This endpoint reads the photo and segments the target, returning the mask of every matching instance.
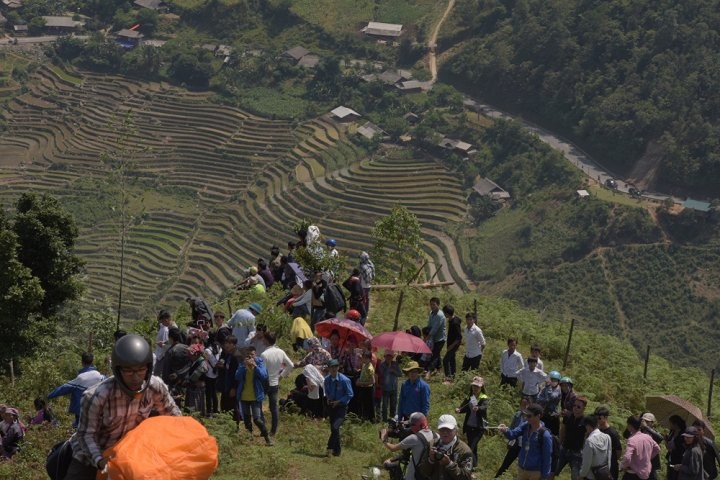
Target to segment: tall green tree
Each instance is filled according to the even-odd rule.
[[[400,282],[407,282],[411,280],[418,266],[418,262],[423,256],[421,227],[417,217],[404,206],[396,204],[389,215],[377,221],[372,231],[374,242],[372,256],[380,278],[395,279]]]
[[[40,195],[26,193],[21,196],[17,203],[17,211],[12,228],[17,238],[17,258],[39,281],[45,293],[38,312],[46,316],[55,313],[66,301],[78,298],[82,291],[82,285],[79,279],[83,261],[73,253],[75,242],[78,235],[78,229],[73,218],[60,204],[57,199],[46,194]]]

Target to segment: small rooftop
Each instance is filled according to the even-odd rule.
[[[361,31],[367,35],[387,37],[398,37],[401,35],[403,26],[400,24],[392,24],[380,22],[375,22],[371,21]]]
[[[477,179],[473,186],[473,190],[479,194],[483,196],[488,196],[494,199],[502,200],[503,199],[510,199],[510,194],[501,187],[491,180],[487,178],[481,178]]]
[[[118,37],[122,37],[130,39],[141,39],[145,36],[140,32],[135,30],[126,29],[122,29],[116,33],[117,38]]]
[[[709,212],[711,208],[710,202],[702,201],[693,199],[688,197],[685,201],[682,202],[682,207],[703,212]]]
[[[360,117],[361,115],[357,112],[347,107],[343,106],[339,106],[331,111],[332,115],[340,119],[344,119],[351,116],[355,116]]]
[[[357,134],[361,135],[367,139],[372,140],[376,136],[380,135],[381,136],[386,136],[387,134],[379,127],[371,122],[368,121],[363,125],[357,129]]]
[[[161,0],[135,0],[133,3],[138,6],[149,9],[155,10],[159,10],[166,7],[165,1]]]
[[[284,52],[283,55],[287,56],[296,60],[299,60],[306,55],[307,55],[311,52],[309,50],[301,46],[296,46]]]
[[[45,27],[58,28],[78,28],[84,25],[84,22],[75,20],[71,17],[67,16],[44,16],[40,17],[45,21]]]
[[[297,65],[306,68],[312,68],[316,67],[320,60],[320,56],[309,54],[304,56],[299,60]]]

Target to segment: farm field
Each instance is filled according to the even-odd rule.
[[[86,262],[87,304],[103,307],[114,304],[120,279],[121,197],[126,197],[124,316],[139,319],[161,305],[174,304],[189,295],[220,295],[259,257],[267,255],[271,244],[284,245],[293,238],[292,223],[305,217],[317,223],[324,234],[337,238],[341,251],[353,265],[358,252],[371,246],[370,231],[376,220],[388,213],[399,201],[417,215],[427,239],[425,249],[430,259],[426,274],[441,280],[455,280],[462,288],[469,282],[464,273],[446,264],[444,257],[456,248],[444,234],[447,224],[464,219],[466,204],[461,181],[429,156],[417,155],[405,149],[382,149],[372,156],[347,138],[346,129],[323,115],[295,127],[285,120],[270,120],[238,109],[210,103],[208,94],[190,92],[158,83],[144,83],[112,75],[83,72],[81,82],[61,70],[41,67],[31,76],[28,93],[10,100],[3,113],[8,129],[0,138],[0,158],[13,159],[0,169],[0,199],[7,208],[22,191],[48,192],[59,197],[77,218],[82,231],[77,250]]]

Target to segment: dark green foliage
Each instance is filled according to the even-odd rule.
[[[86,45],[80,58],[80,62],[85,66],[89,68],[105,71],[115,69],[122,65],[122,49],[113,41],[105,38],[103,34],[98,33],[91,36]]]
[[[194,87],[207,87],[214,70],[211,62],[212,60],[211,54],[205,50],[199,49],[192,51],[179,53],[174,56],[168,69],[168,75],[178,82]]]
[[[446,64],[444,75],[451,81],[459,81],[473,87],[483,96],[542,117],[546,123],[575,134],[598,156],[618,169],[627,171],[652,142],[659,145],[662,181],[670,185],[695,188],[717,193],[720,175],[720,159],[717,148],[720,126],[718,114],[720,103],[720,38],[716,33],[720,15],[714,2],[703,0],[688,2],[661,1],[549,2],[538,0],[519,0],[515,2],[460,2],[455,14],[466,30],[465,36],[475,36],[454,59]]]
[[[329,100],[335,97],[339,92],[344,80],[340,67],[340,61],[335,57],[330,57],[320,61],[320,63],[316,66],[315,73],[312,80],[308,83],[308,91],[311,97],[317,100]]]
[[[60,36],[55,42],[52,47],[52,51],[61,59],[67,61],[73,60],[83,53],[85,45],[84,41],[75,37],[69,36]]]
[[[660,229],[658,228],[644,209],[636,208],[625,206],[616,206],[613,210],[611,218],[602,237],[602,243],[606,245],[614,245],[638,243],[652,243],[660,241],[661,237]]]
[[[717,212],[713,211],[709,212],[702,212],[688,209],[684,209],[680,214],[671,214],[666,211],[659,212],[659,219],[672,239],[676,242],[684,244],[703,244],[714,238],[720,230],[720,222],[717,217]]]
[[[17,236],[18,246],[18,258],[41,283],[45,293],[40,310],[42,314],[46,315],[56,312],[66,301],[77,298],[82,291],[82,287],[77,277],[81,270],[82,262],[73,252],[75,241],[78,235],[78,229],[72,216],[65,211],[56,199],[48,195],[23,194],[17,202],[17,213],[14,220],[13,228]]]

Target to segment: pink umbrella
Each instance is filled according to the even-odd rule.
[[[431,353],[431,350],[422,339],[402,331],[380,333],[371,340],[371,345],[378,348],[382,347],[388,350],[413,353]]]
[[[320,337],[329,337],[333,330],[337,330],[340,336],[341,343],[345,343],[348,336],[352,335],[360,342],[365,340],[369,340],[373,338],[372,334],[361,324],[355,321],[344,318],[334,318],[318,322],[315,326],[315,330]]]

